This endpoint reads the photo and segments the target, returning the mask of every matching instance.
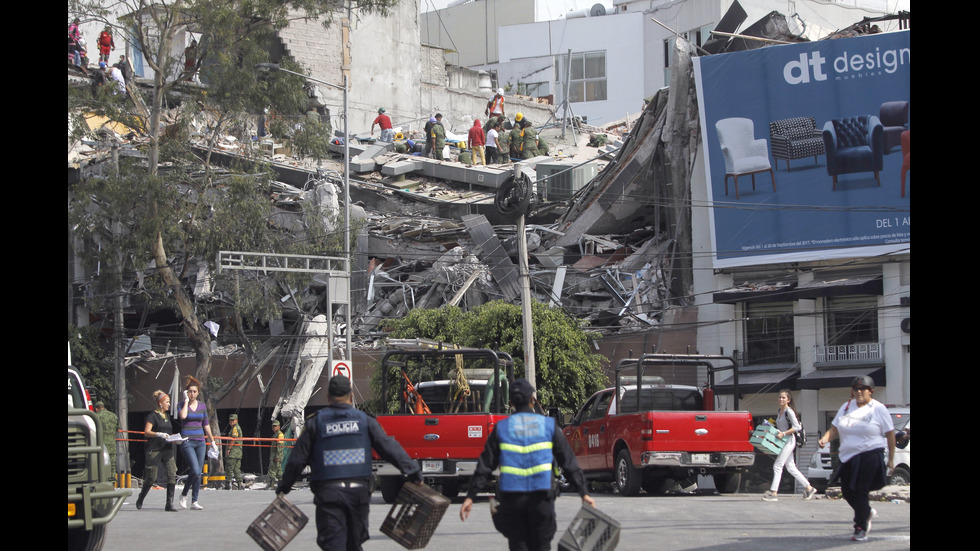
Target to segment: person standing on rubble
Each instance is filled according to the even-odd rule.
[[[378,115],[372,124],[371,131],[371,136],[374,136],[374,129],[375,125],[378,125],[381,131],[380,137],[380,141],[388,143],[394,143],[394,133],[390,117],[385,114],[385,107],[378,108]]]
[[[530,121],[526,117],[521,121],[523,140],[523,153],[522,158],[526,160],[537,156],[538,152],[538,143],[537,132],[533,127]]]
[[[483,129],[479,119],[475,119],[473,124],[468,133],[468,145],[473,153],[472,163],[486,165],[487,163],[484,149],[486,142]],[[480,163],[476,163],[479,157]]]
[[[342,551],[359,551],[363,543],[369,539],[368,524],[369,505],[371,501],[372,449],[383,459],[395,465],[410,481],[421,483],[420,467],[393,438],[389,437],[375,419],[354,408],[350,379],[342,376],[332,376],[328,384],[328,405],[306,421],[305,429],[297,440],[280,483],[276,489],[277,494],[288,494],[306,465],[311,468],[310,485],[316,509],[317,543],[323,550]]]
[[[513,159],[523,159],[524,147],[525,146],[523,120],[524,120],[523,113],[517,113],[514,126],[509,134],[510,150],[510,157]]]
[[[498,152],[497,147],[498,130],[500,126],[499,122],[495,122],[486,135],[486,147],[485,145],[487,164],[493,164],[497,163]]]
[[[460,510],[460,517],[465,523],[473,507],[473,500],[485,487],[494,469],[499,468],[498,492],[499,506],[495,513],[492,509],[494,527],[508,539],[510,550],[543,551],[548,549],[557,529],[554,499],[556,494],[555,466],[560,467],[585,504],[595,507],[595,500],[588,495],[584,475],[562,431],[557,428],[555,420],[535,412],[535,388],[524,378],[513,381],[510,390],[510,402],[517,412],[496,424],[481,454],[465,500]]]
[[[437,122],[432,126],[431,135],[433,157],[437,160],[443,160],[443,150],[445,146],[445,129],[441,122],[442,118],[442,114],[437,114],[436,117]]]
[[[495,95],[488,101],[485,111],[485,115],[492,117],[499,117],[503,118],[505,116],[504,99],[504,91],[502,88],[498,88]]]
[[[110,54],[115,48],[110,26],[106,25],[103,31],[100,33],[97,44],[99,49],[100,60],[108,63]]]

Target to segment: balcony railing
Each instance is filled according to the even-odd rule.
[[[880,360],[884,359],[884,352],[883,343],[879,342],[872,342],[870,343],[858,343],[843,345],[819,346],[821,345],[815,345],[815,361],[819,363],[828,363],[861,360]]]

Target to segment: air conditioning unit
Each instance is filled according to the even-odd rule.
[[[593,161],[580,166],[575,166],[579,163],[568,161],[539,162],[535,167],[539,190],[543,190],[543,198],[548,201],[558,201],[568,199],[593,179],[598,174],[598,164]],[[542,181],[543,178],[549,179]]]

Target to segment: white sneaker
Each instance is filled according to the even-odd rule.
[[[187,497],[182,495],[179,501],[179,504],[182,509],[187,509]]]
[[[191,509],[194,510],[203,510],[204,508],[197,501],[193,501],[191,505]]]

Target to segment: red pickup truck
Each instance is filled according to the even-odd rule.
[[[497,423],[509,414],[509,384],[513,377],[513,360],[508,354],[485,349],[423,349],[399,349],[386,353],[382,361],[383,379],[381,396],[385,397],[387,414],[378,415],[377,419],[388,435],[394,437],[412,458],[418,461],[426,484],[440,487],[443,494],[451,498],[467,487],[488,437]],[[384,502],[393,503],[404,481],[401,473],[389,463],[375,462]]]
[[[722,492],[737,491],[742,471],[754,464],[754,451],[749,439],[753,429],[751,414],[746,411],[713,411],[713,399],[706,400],[698,386],[666,384],[662,375],[646,375],[644,371],[657,372],[662,361],[650,354],[639,359],[625,360],[617,367],[617,385],[594,394],[563,429],[587,478],[599,480],[612,480],[620,494],[634,496],[642,488],[652,495],[666,492],[670,480],[682,480],[698,474],[713,475],[717,489]],[[640,372],[630,378],[621,372],[630,370]],[[671,371],[679,362],[674,356]]]

